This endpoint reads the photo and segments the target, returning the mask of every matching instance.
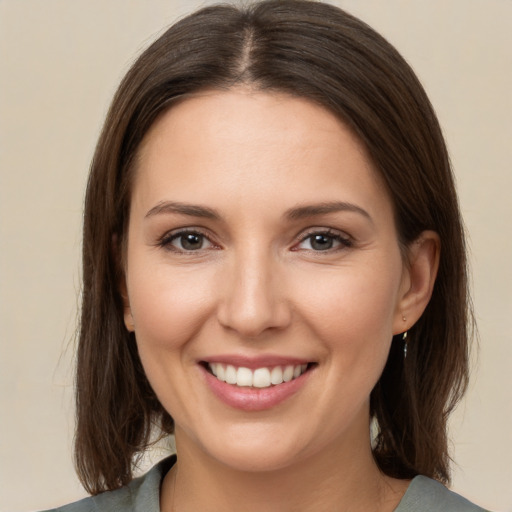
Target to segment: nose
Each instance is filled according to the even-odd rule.
[[[219,322],[224,328],[235,331],[243,338],[254,339],[269,331],[276,330],[281,330],[287,327],[291,320],[291,310],[290,305],[285,296],[282,274],[282,263],[263,251],[255,250],[233,257],[231,262],[223,278],[221,297],[217,314]]]

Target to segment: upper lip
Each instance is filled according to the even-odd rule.
[[[243,367],[251,369],[266,367],[309,364],[313,361],[304,358],[275,355],[262,355],[252,356],[233,354],[223,354],[206,357],[200,361],[204,363],[221,363],[231,365],[237,367]]]

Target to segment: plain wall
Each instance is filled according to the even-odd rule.
[[[0,511],[19,512],[40,509],[69,502],[85,495],[74,474],[71,456],[73,428],[73,341],[80,287],[80,233],[82,201],[89,162],[111,95],[135,56],[176,18],[208,2],[165,0],[0,0],[0,491]],[[469,394],[453,417],[451,432],[454,461],[453,489],[492,509],[512,512],[512,200],[511,144],[512,136],[512,0],[340,0],[334,3],[361,17],[391,41],[416,70],[436,108],[447,139],[458,182],[462,209],[469,233],[475,306],[481,341]]]

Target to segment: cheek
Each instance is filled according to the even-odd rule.
[[[375,258],[375,265],[339,268],[325,276],[316,275],[316,279],[304,276],[301,284],[303,300],[301,310],[308,329],[321,345],[326,364],[325,368],[330,390],[337,396],[342,389],[346,407],[340,407],[340,415],[350,414],[364,405],[380,376],[386,363],[393,335],[393,327],[401,275],[401,264],[396,264],[392,261],[379,266]],[[343,419],[339,416],[333,419],[333,424]]]
[[[206,272],[194,272],[187,268],[173,268],[166,266],[147,265],[138,267],[139,271],[128,276],[128,293],[139,346],[149,346],[169,349],[177,348],[187,342],[201,326],[206,319],[211,308],[212,290],[212,281]]]
[[[301,301],[301,309],[316,331],[321,331],[330,338],[338,336],[339,341],[357,338],[361,342],[375,340],[375,336],[391,339],[393,321],[397,306],[397,299],[400,273],[376,268],[356,268],[345,267],[328,272],[323,275],[303,275],[294,295],[304,297]]]

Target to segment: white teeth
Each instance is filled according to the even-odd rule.
[[[289,366],[286,366],[283,372],[283,381],[286,382],[292,380],[294,372],[294,367],[291,365],[287,365]]]
[[[281,384],[283,381],[283,372],[281,367],[277,366],[272,369],[270,376],[271,384],[278,385],[276,384]]]
[[[268,368],[259,368],[254,371],[253,378],[253,386],[255,387],[262,388],[269,387],[271,384],[270,372]]]
[[[252,386],[253,384],[253,372],[249,369],[244,367],[240,367],[237,371],[237,379],[236,384],[239,386]]]
[[[229,384],[236,384],[237,382],[237,372],[234,366],[230,365],[227,365],[225,375],[225,381]]]
[[[242,387],[249,387],[264,388],[290,381],[298,377],[307,370],[307,364],[297,365],[289,365],[282,367],[278,366],[271,368],[264,367],[253,370],[245,367],[236,367],[232,365],[224,365],[221,363],[210,363],[209,367],[212,373],[219,380],[224,382]]]
[[[226,381],[226,375],[225,377],[226,372],[224,367],[222,364],[218,363],[212,366],[215,366],[216,368],[216,372],[218,373],[214,373],[217,377],[218,379],[222,381]]]

